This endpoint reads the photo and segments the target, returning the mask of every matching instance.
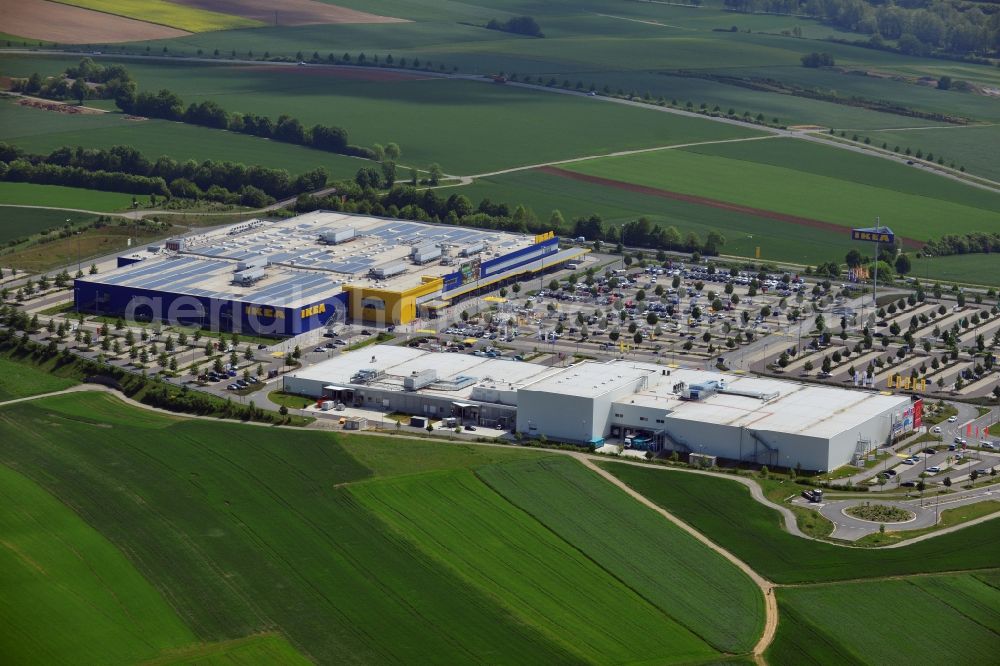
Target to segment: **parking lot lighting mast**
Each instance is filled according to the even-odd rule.
[[[879,245],[878,236],[876,233],[875,250],[874,272],[873,291],[873,309],[877,308],[877,280],[878,274],[879,252]],[[875,228],[877,232],[881,230],[880,217],[877,215]]]

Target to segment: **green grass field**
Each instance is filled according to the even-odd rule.
[[[109,542],[161,596],[182,621],[180,639],[163,640],[138,659],[166,663],[243,663],[260,659],[294,660],[299,654],[312,661],[559,663],[608,660],[703,661],[720,653],[619,579],[481,482],[468,469],[537,456],[535,451],[253,427],[171,417],[126,406],[106,394],[80,393],[0,407],[0,472],[23,474],[36,493],[51,492],[56,507]],[[67,661],[81,641],[87,642],[91,662],[118,663],[125,642],[99,640],[102,629],[94,622],[48,643],[50,662]],[[18,634],[17,655],[45,638],[35,619]],[[16,609],[37,594],[36,584],[25,584],[4,597]],[[451,542],[450,549],[423,538],[424,530]],[[0,519],[5,525],[15,515],[6,501]],[[692,558],[690,544],[680,544],[681,558]],[[442,511],[458,522],[429,520]],[[248,640],[263,633],[289,640]],[[154,640],[173,625],[160,621]],[[83,590],[77,598],[85,605],[93,593]],[[734,635],[752,631],[753,619]],[[420,542],[416,549],[397,530]]]
[[[798,663],[802,662],[851,664],[876,663],[975,663],[991,660],[1000,639],[1000,590],[995,585],[996,573],[992,581],[977,574],[917,577],[903,579],[779,589],[777,595],[781,617],[776,638],[767,656],[776,663]]]
[[[160,120],[130,121],[117,113],[78,115],[61,114],[0,102],[0,141],[11,143],[33,153],[46,154],[62,146],[83,146],[89,148],[108,148],[115,145],[130,145],[152,161],[164,154],[179,160],[221,160],[286,169],[292,174],[298,174],[320,166],[325,167],[334,179],[353,177],[357,170],[369,162],[359,159],[251,136],[191,125]]]
[[[62,186],[15,182],[0,182],[0,205],[35,205],[82,209],[103,212],[113,212],[131,208],[132,195],[116,192],[109,192]],[[18,237],[37,230],[33,229],[20,233],[5,220],[2,233]],[[65,222],[66,216],[61,220]]]
[[[501,607],[431,560],[410,551],[337,485],[371,475],[329,435],[173,419],[126,407],[104,395],[77,396],[5,408],[0,413],[0,458],[48,489],[125,552],[142,574],[170,595],[171,603],[201,641],[215,642],[278,629],[306,656],[316,660],[411,661],[422,659],[445,664],[467,659],[469,654],[494,654],[498,661],[524,661],[528,656],[554,662],[566,661],[567,655],[530,628],[517,624]],[[369,445],[393,446],[388,440]]]
[[[946,282],[950,281],[984,285],[989,286],[1000,286],[1000,255],[994,254],[975,254],[971,255],[956,255],[941,257],[923,257],[913,261],[913,276],[918,277],[922,280],[939,281]]]
[[[1000,556],[993,544],[1000,534],[1000,521],[989,521],[981,525],[892,550],[851,549],[792,536],[784,531],[779,514],[751,499],[748,489],[731,480],[657,469],[602,463],[611,472],[643,494],[735,554],[764,576],[778,583],[806,583],[869,578],[931,572],[1000,567]]]
[[[504,500],[469,473],[460,471],[356,485],[351,491],[358,500],[415,545],[488,595],[502,600],[516,618],[528,626],[536,627],[578,660],[622,662],[650,660],[669,664],[711,657],[712,648],[565,541]],[[607,622],[613,617],[624,621]]]
[[[819,220],[846,227],[872,225],[877,215],[900,236],[923,239],[963,230],[988,229],[1000,213],[1000,195],[941,179],[910,168],[824,146],[785,138],[743,143],[710,145],[578,162],[563,167],[572,171]],[[956,230],[955,220],[960,220],[962,226]]]
[[[93,219],[92,215],[57,210],[29,209],[4,206],[0,206],[0,213],[3,219],[3,223],[0,227],[0,243],[24,237],[44,230],[64,226],[69,219],[70,223],[77,223]],[[1,193],[7,185],[14,186],[10,189],[16,192],[20,190],[22,184],[8,183],[1,183],[0,188]],[[43,186],[29,185],[26,189],[30,188],[31,196],[36,197],[38,190],[34,188],[46,188],[55,186]],[[95,191],[85,190],[80,195],[90,196]],[[18,192],[18,199],[22,196],[24,192]],[[6,266],[6,261],[1,262]]]
[[[166,652],[156,659],[145,662],[146,666],[176,666],[180,665],[215,666],[239,666],[245,664],[287,664],[295,666],[304,666],[313,663],[298,652],[283,636],[270,634],[261,634],[246,638],[194,646]]]
[[[52,375],[44,371],[31,366],[0,357],[0,402],[4,401],[62,390],[77,383],[72,380]]]
[[[494,490],[633,589],[641,592],[645,599],[724,653],[750,653],[763,630],[764,612],[761,593],[751,580],[722,557],[572,460],[562,457],[554,457],[488,466],[477,470],[477,475]]]
[[[427,79],[382,82],[350,80],[323,75],[322,70],[272,66],[223,66],[123,61],[146,91],[169,87],[189,103],[211,98],[229,111],[257,112],[276,118],[285,112],[296,116],[305,124],[336,124],[347,128],[352,142],[364,145],[394,141],[403,149],[401,164],[423,166],[438,161],[447,173],[472,174],[562,159],[624,150],[697,141],[757,136],[757,131],[719,124],[699,118],[685,118],[641,108],[624,107],[592,99],[474,81]],[[3,60],[12,72],[59,71],[72,62],[66,59],[11,56]]]
[[[4,626],[4,661],[22,664],[85,663],[125,664],[148,660],[168,649],[196,642],[196,638],[172,610],[163,596],[137,572],[121,552],[73,511],[44,490],[9,467],[0,464],[0,536],[0,583],[5,591],[0,597],[0,621]],[[7,412],[0,412],[0,420],[8,416]]]
[[[618,188],[576,181],[560,176],[534,171],[526,171],[479,179],[470,186],[440,189],[440,194],[464,193],[476,204],[482,199],[523,203],[534,211],[540,219],[547,219],[553,209],[558,209],[567,220],[598,213],[610,225],[617,226],[644,216],[659,224],[676,226],[682,234],[694,230],[702,239],[712,230],[720,231],[727,239],[723,252],[727,254],[754,257],[757,247],[761,247],[761,258],[770,261],[786,261],[812,265],[831,260],[842,261],[845,254],[854,245],[846,234],[795,225],[786,225],[776,228],[775,221],[731,211],[626,191]]]
[[[1000,125],[983,125],[977,126],[954,127],[935,129],[931,128],[915,130],[899,131],[886,130],[858,132],[859,137],[869,137],[873,144],[880,147],[884,141],[890,151],[898,146],[903,152],[909,147],[914,154],[919,148],[924,154],[933,153],[936,157],[944,157],[946,165],[954,162],[956,167],[965,166],[968,173],[995,180],[1000,180],[1000,166],[995,158],[995,147],[1000,141]],[[854,136],[852,131],[848,136]]]
[[[167,26],[191,32],[205,32],[241,28],[259,27],[263,24],[258,21],[233,15],[195,8],[163,0],[58,0],[62,3]]]

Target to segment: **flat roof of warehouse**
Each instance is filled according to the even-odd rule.
[[[268,305],[276,307],[298,307],[334,296],[342,291],[342,280],[332,280],[328,275],[271,267],[265,268],[266,277],[252,285],[242,286],[231,284],[236,265],[234,261],[214,260],[185,255],[176,255],[163,258],[149,259],[101,274],[79,279],[84,282],[216,299]]]
[[[448,352],[436,352],[396,345],[373,345],[361,349],[341,353],[329,359],[288,374],[292,377],[323,382],[340,386],[350,386],[352,378],[361,370],[372,369],[386,373],[387,377],[375,385],[402,389],[402,379],[425,370],[436,370],[438,381],[448,381],[463,377],[474,378],[474,382],[459,390],[437,390],[429,388],[421,389],[417,392],[468,399],[475,385],[501,389],[511,389],[558,370],[537,364]]]
[[[610,363],[584,362],[563,369],[556,373],[540,379],[525,387],[529,391],[549,392],[585,398],[596,398],[606,393],[634,383],[638,379],[655,374],[646,368],[633,368],[623,365],[614,365]]]
[[[270,221],[232,235],[226,229],[185,237],[184,253],[215,259],[238,261],[265,255],[268,263],[322,273],[352,285],[402,289],[419,284],[422,276],[440,277],[458,270],[458,265],[479,255],[482,261],[533,245],[535,236],[507,232],[326,211],[314,211],[283,220]],[[414,264],[410,259],[412,248],[429,245],[443,245],[452,259],[452,264],[444,265],[437,259],[421,265]],[[356,236],[336,245],[320,243],[320,234],[353,229]],[[378,280],[369,277],[370,270],[400,265],[406,269],[397,275]],[[483,251],[460,257],[462,250],[474,249],[482,244]]]
[[[693,369],[675,369],[657,385],[618,401],[649,407],[661,407],[673,418],[759,430],[828,438],[852,429],[872,418],[891,410],[901,411],[911,402],[908,396],[890,396],[864,391],[784,380]],[[720,379],[725,381],[728,389],[751,393],[778,394],[775,398],[766,401],[750,396],[718,393],[696,401],[683,400],[671,390],[676,383],[697,384]],[[609,364],[660,371],[662,366],[624,361],[617,361]]]
[[[457,271],[462,263],[478,258],[483,261],[531,246],[535,237],[528,235],[324,211],[317,211],[282,220],[251,220],[215,230],[185,236],[179,253],[156,257],[100,275],[82,278],[86,282],[283,307],[299,307],[332,297],[348,286],[364,286],[403,290],[420,284],[423,276],[438,277]],[[231,284],[238,262],[262,263],[266,277],[249,287]],[[412,248],[428,244],[443,245],[451,260],[444,265],[439,258],[419,266],[410,260]],[[321,234],[354,228],[356,236],[335,246],[320,242]],[[564,259],[582,250],[570,249],[520,268],[533,270]],[[383,279],[369,277],[371,269],[399,266],[403,271]],[[463,250],[470,256],[461,258]]]

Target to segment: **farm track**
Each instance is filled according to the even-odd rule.
[[[716,543],[687,523],[678,518],[623,482],[612,474],[595,464],[591,457],[581,454],[571,454],[593,472],[625,492],[635,500],[651,509],[677,526],[714,551],[721,555],[742,571],[760,588],[765,600],[765,624],[763,633],[752,651],[756,663],[764,664],[763,655],[774,639],[778,622],[778,608],[774,593],[775,584],[762,576],[731,552]]]

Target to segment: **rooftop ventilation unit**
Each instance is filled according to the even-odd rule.
[[[419,371],[413,371],[410,376],[404,377],[403,382],[404,389],[408,391],[415,391],[429,386],[437,381],[437,373],[435,369],[427,369]]]

